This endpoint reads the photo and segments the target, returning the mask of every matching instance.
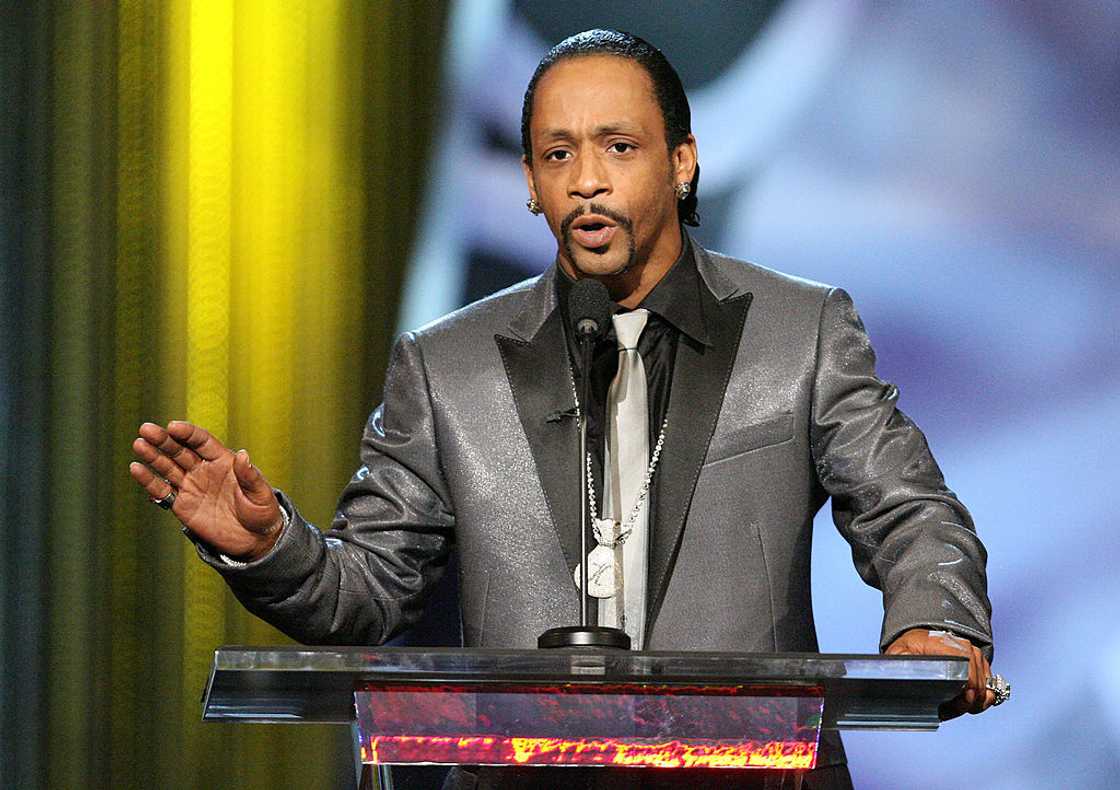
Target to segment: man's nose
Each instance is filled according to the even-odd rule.
[[[588,200],[609,193],[611,189],[608,175],[603,162],[593,154],[585,153],[578,158],[576,165],[572,170],[572,178],[569,188],[569,196]]]

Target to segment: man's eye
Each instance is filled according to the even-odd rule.
[[[562,161],[567,159],[570,155],[568,151],[564,150],[554,150],[545,154],[544,158],[549,161]]]
[[[627,142],[615,142],[609,148],[616,153],[626,153],[634,149],[634,145]]]

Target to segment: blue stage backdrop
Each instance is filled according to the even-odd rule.
[[[995,711],[951,722],[937,734],[853,734],[846,737],[857,787],[1038,788],[1109,786],[1120,772],[1120,641],[1115,624],[1120,596],[1120,548],[1115,525],[1120,397],[1117,342],[1120,248],[1120,5],[1112,0],[905,3],[810,0],[740,3],[494,2],[462,2],[452,13],[446,58],[443,118],[400,322],[403,330],[541,270],[551,262],[554,246],[543,220],[525,212],[526,190],[518,164],[522,90],[547,46],[578,30],[599,26],[630,30],[658,44],[676,65],[689,90],[702,167],[699,240],[709,247],[801,276],[843,286],[853,295],[878,350],[880,375],[900,385],[903,409],[923,427],[951,485],[971,509],[989,551],[997,669],[1014,682],[1014,702]],[[878,645],[880,596],[860,582],[826,511],[820,515],[814,552],[815,609],[823,651],[869,652]]]

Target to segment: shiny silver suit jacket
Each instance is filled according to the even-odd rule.
[[[986,593],[985,552],[967,511],[948,488],[920,430],[896,407],[897,389],[875,377],[873,348],[847,293],[708,252],[693,242],[710,345],[695,344],[682,335],[676,356],[664,452],[656,478],[656,508],[651,523],[646,650],[817,651],[810,592],[810,548],[813,516],[830,496],[836,525],[851,547],[856,570],[866,582],[882,590],[885,609],[881,647],[912,626],[950,629],[991,651],[990,606]],[[230,568],[201,549],[248,609],[304,643],[381,644],[416,621],[452,550],[458,552],[464,645],[471,647],[535,647],[538,634],[551,627],[579,623],[579,597],[572,578],[579,558],[577,430],[574,420],[546,421],[547,415],[573,407],[571,379],[552,267],[542,275],[489,297],[398,339],[387,374],[383,404],[371,414],[361,442],[361,465],[342,495],[331,531],[323,535],[285,501],[293,520],[269,555],[243,568]]]

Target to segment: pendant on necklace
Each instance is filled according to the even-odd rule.
[[[599,545],[589,553],[587,560],[588,564],[588,595],[600,599],[612,598],[615,593],[614,551],[606,546]],[[573,575],[578,589],[580,584],[581,570],[578,565]]]
[[[593,523],[593,534],[597,544],[588,556],[588,595],[601,599],[611,598],[616,594],[615,575],[615,547],[624,542],[626,536],[621,534],[621,525],[612,519],[594,518]],[[580,584],[581,569],[577,566],[574,576],[578,588]]]

